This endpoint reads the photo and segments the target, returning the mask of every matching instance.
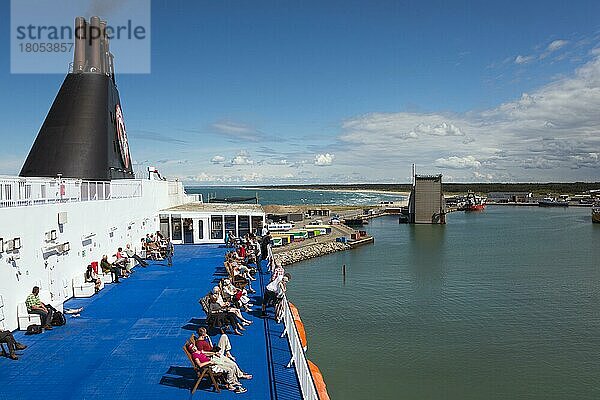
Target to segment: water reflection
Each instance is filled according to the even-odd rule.
[[[409,265],[409,271],[413,274],[417,288],[422,289],[426,289],[441,288],[445,274],[444,268],[445,264],[444,259],[446,251],[445,246],[446,230],[444,225],[411,225],[408,230],[409,234],[408,241],[406,248]]]

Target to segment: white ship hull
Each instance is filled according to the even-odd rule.
[[[50,298],[46,299],[59,306],[73,295],[72,280],[83,274],[87,265],[94,261],[99,261],[103,254],[114,255],[118,247],[125,247],[129,242],[135,249],[140,250],[140,239],[147,234],[158,231],[158,211],[194,200],[185,194],[182,183],[153,180],[138,180],[112,181],[110,188],[107,182],[85,186],[86,182],[71,180],[61,187],[55,179],[0,178],[0,234],[3,244],[0,254],[0,329],[14,330],[18,328],[17,305],[23,302],[33,286],[39,286]]]

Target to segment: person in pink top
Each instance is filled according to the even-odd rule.
[[[218,365],[212,361],[210,357],[198,349],[195,343],[191,343],[186,346],[195,364],[199,367],[210,367],[214,373],[224,373],[227,384],[227,389],[235,392],[236,393],[244,393],[248,390],[242,386],[237,377],[233,369],[228,367],[225,365]]]

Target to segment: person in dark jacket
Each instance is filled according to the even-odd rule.
[[[263,260],[267,259],[268,255],[268,246],[270,243],[272,239],[271,235],[269,231],[267,231],[265,235],[261,238],[261,256],[262,260]]]

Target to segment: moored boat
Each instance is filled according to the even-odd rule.
[[[600,223],[600,203],[595,203],[593,207],[592,208],[592,222],[596,223]]]
[[[569,206],[569,202],[565,200],[561,200],[551,197],[547,197],[542,200],[539,201],[538,204],[541,207],[567,207]]]
[[[467,195],[465,204],[464,209],[466,211],[483,211],[485,208],[485,199],[479,196],[475,195],[475,193],[471,192],[470,191]]]

